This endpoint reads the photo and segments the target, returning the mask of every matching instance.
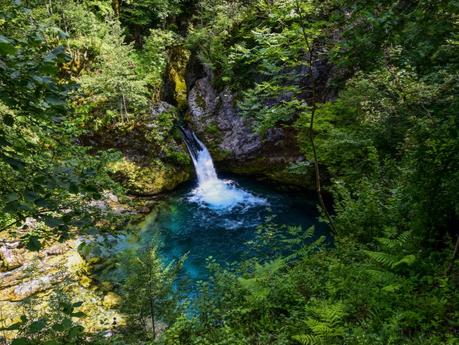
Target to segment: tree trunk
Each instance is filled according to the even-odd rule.
[[[454,266],[454,264],[457,258],[459,250],[459,235],[456,240],[456,242],[452,258],[450,263],[446,272],[446,275],[448,275],[451,273]]]
[[[155,319],[155,307],[154,298],[151,294],[150,296],[150,315],[152,323],[152,331],[153,339],[156,339]]]
[[[150,311],[150,315],[152,323],[152,330],[153,340],[156,339],[155,317],[155,301],[154,297],[153,278],[153,273],[152,271],[153,269],[150,265],[149,270],[149,291]],[[151,261],[149,264],[152,265]]]
[[[137,48],[141,49],[143,46],[142,31],[142,27],[138,25],[135,25],[134,28],[134,39],[136,48]]]
[[[303,38],[305,42],[308,54],[309,54],[308,58],[309,76],[311,80],[311,86],[312,96],[310,101],[311,105],[311,116],[309,128],[309,138],[313,152],[315,175],[315,186],[321,208],[328,221],[332,233],[336,234],[336,228],[324,201],[321,188],[321,181],[320,170],[315,142],[314,139],[314,119],[317,106],[317,86],[313,71],[314,63],[314,51],[313,42],[309,42],[308,36],[304,24],[306,22],[306,18],[304,18],[303,13],[297,0],[296,3],[297,10],[300,17],[300,24],[302,31]]]
[[[121,0],[113,0],[112,3],[112,7],[114,11],[115,16],[118,17],[120,16],[121,4]]]

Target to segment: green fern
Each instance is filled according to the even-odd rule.
[[[391,254],[390,254],[383,252],[368,251],[364,251],[365,255],[366,254],[372,259],[383,266],[387,268],[394,268],[397,263],[400,260],[398,256]]]
[[[386,230],[386,234],[388,237],[377,238],[377,241],[384,247],[382,248],[390,249],[403,248],[408,243],[411,238],[412,234],[411,231],[407,231],[402,233],[398,236],[395,238],[390,238],[391,235],[388,234],[392,233]]]
[[[299,335],[296,335],[291,338],[299,343],[299,344],[304,345],[316,345],[321,343],[322,341],[323,340],[319,337],[313,335],[307,334],[303,334]]]
[[[372,280],[377,282],[390,284],[389,283],[396,281],[400,278],[397,274],[387,271],[383,270],[371,269],[367,269],[365,272],[369,275]]]
[[[345,305],[340,302],[332,304],[323,302],[325,303],[317,304],[307,307],[306,310],[311,316],[305,320],[305,324],[310,332],[308,333],[293,336],[294,340],[301,344],[328,344],[340,337],[344,335],[343,319],[346,314],[344,306]]]
[[[407,245],[412,238],[412,234],[410,231],[406,231],[394,238],[385,237],[376,239],[381,246],[381,251],[371,251],[367,250],[363,252],[372,259],[384,267],[390,269],[395,269],[402,265],[412,265],[416,260],[415,255],[411,254],[405,255]],[[386,235],[393,235],[393,229],[386,229]]]

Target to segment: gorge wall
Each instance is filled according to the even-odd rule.
[[[286,185],[313,189],[313,174],[312,169],[299,174],[290,169],[292,164],[306,161],[298,147],[295,129],[285,127],[278,127],[268,130],[264,136],[255,133],[250,119],[242,117],[237,105],[237,95],[227,87],[220,91],[213,86],[213,76],[211,70],[201,65],[197,59],[192,57],[188,65],[186,80],[187,80],[188,94],[187,100],[188,108],[185,118],[196,133],[208,147],[220,171],[256,176]]]

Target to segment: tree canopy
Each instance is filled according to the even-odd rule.
[[[209,258],[210,280],[199,284],[194,310],[180,300],[175,281],[180,264],[163,266],[156,249],[126,257],[127,264],[134,272],[123,285],[124,311],[133,318],[132,329],[107,338],[85,332],[77,323],[79,303],[61,301],[57,313],[65,313],[66,324],[55,318],[46,321],[23,319],[14,326],[20,336],[11,344],[277,344],[458,344],[459,330],[458,266],[459,230],[459,46],[457,1],[243,0],[196,1],[172,0],[0,1],[0,232],[11,232],[30,250],[38,251],[51,236],[63,241],[71,236],[112,230],[120,225],[92,204],[111,191],[124,198],[129,187],[117,175],[133,162],[140,166],[150,165],[162,172],[168,164],[180,171],[190,161],[179,148],[177,123],[188,119],[173,107],[156,114],[153,107],[161,100],[172,53],[186,48],[191,56],[183,74],[189,73],[194,62],[208,75],[216,91],[230,90],[234,95],[234,106],[261,139],[277,128],[290,130],[304,159],[290,164],[289,170],[302,176],[314,165],[316,190],[319,194],[321,221],[334,230],[332,245],[321,238],[287,256],[282,254],[245,261],[237,267],[222,267]],[[140,135],[142,150],[154,148],[149,162],[137,157],[119,137],[135,138],[140,123],[148,120],[147,135]],[[281,238],[286,247],[292,242],[282,237],[286,230],[268,223],[259,229],[268,239]],[[17,227],[33,217],[44,226],[16,235]],[[298,242],[313,235],[314,229],[292,229]],[[165,324],[159,335],[155,331],[155,312]],[[148,316],[153,320],[153,332],[148,331]]]

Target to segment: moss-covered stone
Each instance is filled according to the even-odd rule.
[[[310,172],[305,173],[301,174],[292,173],[288,168],[277,170],[273,170],[266,173],[266,175],[270,180],[274,181],[279,182],[285,185],[296,186],[305,188],[313,190],[314,185],[312,184],[313,178]]]
[[[217,124],[214,122],[210,123],[209,123],[205,129],[205,132],[209,135],[214,136],[218,136],[220,133],[220,131]]]
[[[112,309],[118,307],[121,303],[122,299],[120,298],[122,297],[117,294],[113,292],[109,292],[104,296],[102,304],[105,308]]]
[[[80,285],[85,288],[89,288],[93,286],[94,286],[94,281],[89,277],[85,275],[84,275],[80,277],[79,283]]]
[[[169,53],[169,60],[166,69],[164,84],[164,93],[163,97],[169,102],[177,106],[178,110],[184,110],[187,106],[187,88],[185,76],[188,62],[191,54],[189,50],[181,46],[176,46],[171,49]]]
[[[207,106],[207,105],[204,98],[200,92],[198,91],[196,94],[196,102],[199,107],[203,110],[205,110]]]
[[[278,182],[286,187],[290,186],[308,189],[313,189],[314,173],[312,169],[304,170],[301,174],[289,169],[289,164],[280,162],[273,162],[265,157],[261,158],[238,162],[232,161],[227,162],[223,161],[218,164],[218,167],[226,171],[242,175],[248,175],[259,176],[272,181]]]
[[[162,192],[172,190],[178,185],[189,179],[190,175],[190,171],[185,168],[181,169],[157,160],[143,166],[124,157],[120,160],[111,164],[109,168],[112,172],[115,178],[131,191],[134,192],[144,194],[158,194]]]
[[[214,144],[210,144],[210,145],[208,148],[215,162],[216,161],[224,161],[224,160],[229,158],[231,154],[231,152],[227,150],[225,150],[219,147],[218,145]]]

